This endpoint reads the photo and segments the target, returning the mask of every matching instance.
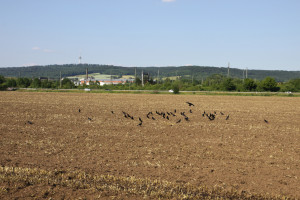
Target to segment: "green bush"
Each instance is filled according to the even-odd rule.
[[[173,84],[173,88],[172,86],[173,92],[175,94],[179,94],[179,85],[177,84]]]

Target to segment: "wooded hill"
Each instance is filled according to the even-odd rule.
[[[198,80],[204,79],[209,76],[214,74],[218,74],[227,75],[227,67],[194,66],[166,67],[125,67],[108,65],[88,64],[66,64],[62,65],[33,66],[29,67],[14,67],[0,68],[0,75],[7,77],[26,77],[30,78],[43,77],[47,77],[53,79],[59,79],[61,71],[63,77],[74,76],[76,75],[85,74],[87,67],[90,74],[91,73],[95,73],[108,74],[120,76],[125,75],[134,75],[136,70],[137,76],[141,77],[142,69],[145,73],[149,73],[152,78],[156,79],[158,75],[158,70],[160,78],[164,77],[181,76],[182,78]],[[268,76],[274,77],[278,82],[282,82],[287,81],[291,79],[300,78],[300,71],[290,71],[268,70],[248,70],[248,78],[256,79],[261,80]],[[230,68],[230,77],[235,78],[243,78],[243,70],[234,68]]]

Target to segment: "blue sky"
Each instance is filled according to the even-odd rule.
[[[110,64],[126,66],[171,66],[194,65],[224,67],[230,62],[231,67],[238,68],[278,70],[300,70],[300,0],[294,0],[138,0],[0,0],[0,67],[13,67],[35,65],[62,64],[78,63],[78,58],[81,53],[83,63],[98,64]]]

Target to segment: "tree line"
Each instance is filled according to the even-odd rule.
[[[134,83],[130,83],[115,85],[108,85],[100,86],[96,84],[89,86],[90,88],[109,89],[114,90],[112,89],[127,90],[129,89],[134,90],[169,90],[171,89],[175,92],[180,90],[183,91],[226,91],[249,92],[300,92],[300,78],[296,79],[288,80],[290,81],[282,83],[280,82],[276,82],[275,78],[271,77],[267,77],[262,80],[257,80],[249,78],[245,79],[233,78],[229,78],[223,75],[215,74],[210,76],[203,80],[192,79],[194,80],[180,78],[173,80],[167,78],[158,82],[151,80],[147,82],[143,85],[140,78],[137,77]]]
[[[66,89],[70,89],[75,88],[75,86],[73,82],[69,79],[63,79],[60,84],[60,81],[58,80],[52,80],[44,79],[46,80],[41,80],[38,78],[31,79],[26,77],[16,78],[4,78],[6,77],[0,75],[0,90],[5,90],[8,88],[45,88],[60,89],[58,88]]]
[[[68,78],[64,78],[61,82],[58,80],[41,80],[38,78],[31,79],[26,77],[20,78],[6,78],[0,75],[0,90],[5,90],[8,88],[37,88],[68,89],[77,88],[81,89],[86,88],[96,89],[117,90],[168,90],[172,89],[175,91],[228,91],[251,92],[255,91],[260,92],[268,91],[273,92],[300,92],[300,78],[290,80],[284,83],[278,82],[272,77],[267,77],[262,80],[257,80],[249,78],[246,79],[232,78],[219,74],[215,74],[201,80],[195,79],[192,80],[183,78],[179,78],[172,80],[169,78],[153,80],[152,77],[143,84],[140,78],[136,77],[134,83],[126,82],[125,84],[107,85],[100,86],[98,82],[87,85],[75,86],[73,82]]]

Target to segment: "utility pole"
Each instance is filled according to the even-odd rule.
[[[248,68],[246,68],[246,80],[248,77]]]
[[[137,77],[136,66],[135,68],[135,83],[136,85]]]
[[[158,70],[157,81],[157,85],[159,82],[159,69]]]
[[[230,75],[230,61],[228,64],[228,71],[227,76],[229,79]]]
[[[144,87],[144,74],[142,69],[142,87]]]
[[[60,89],[62,86],[62,79],[61,70],[60,73]]]
[[[112,85],[112,70],[110,70],[110,81]]]
[[[86,68],[86,80],[88,80],[88,68]]]

